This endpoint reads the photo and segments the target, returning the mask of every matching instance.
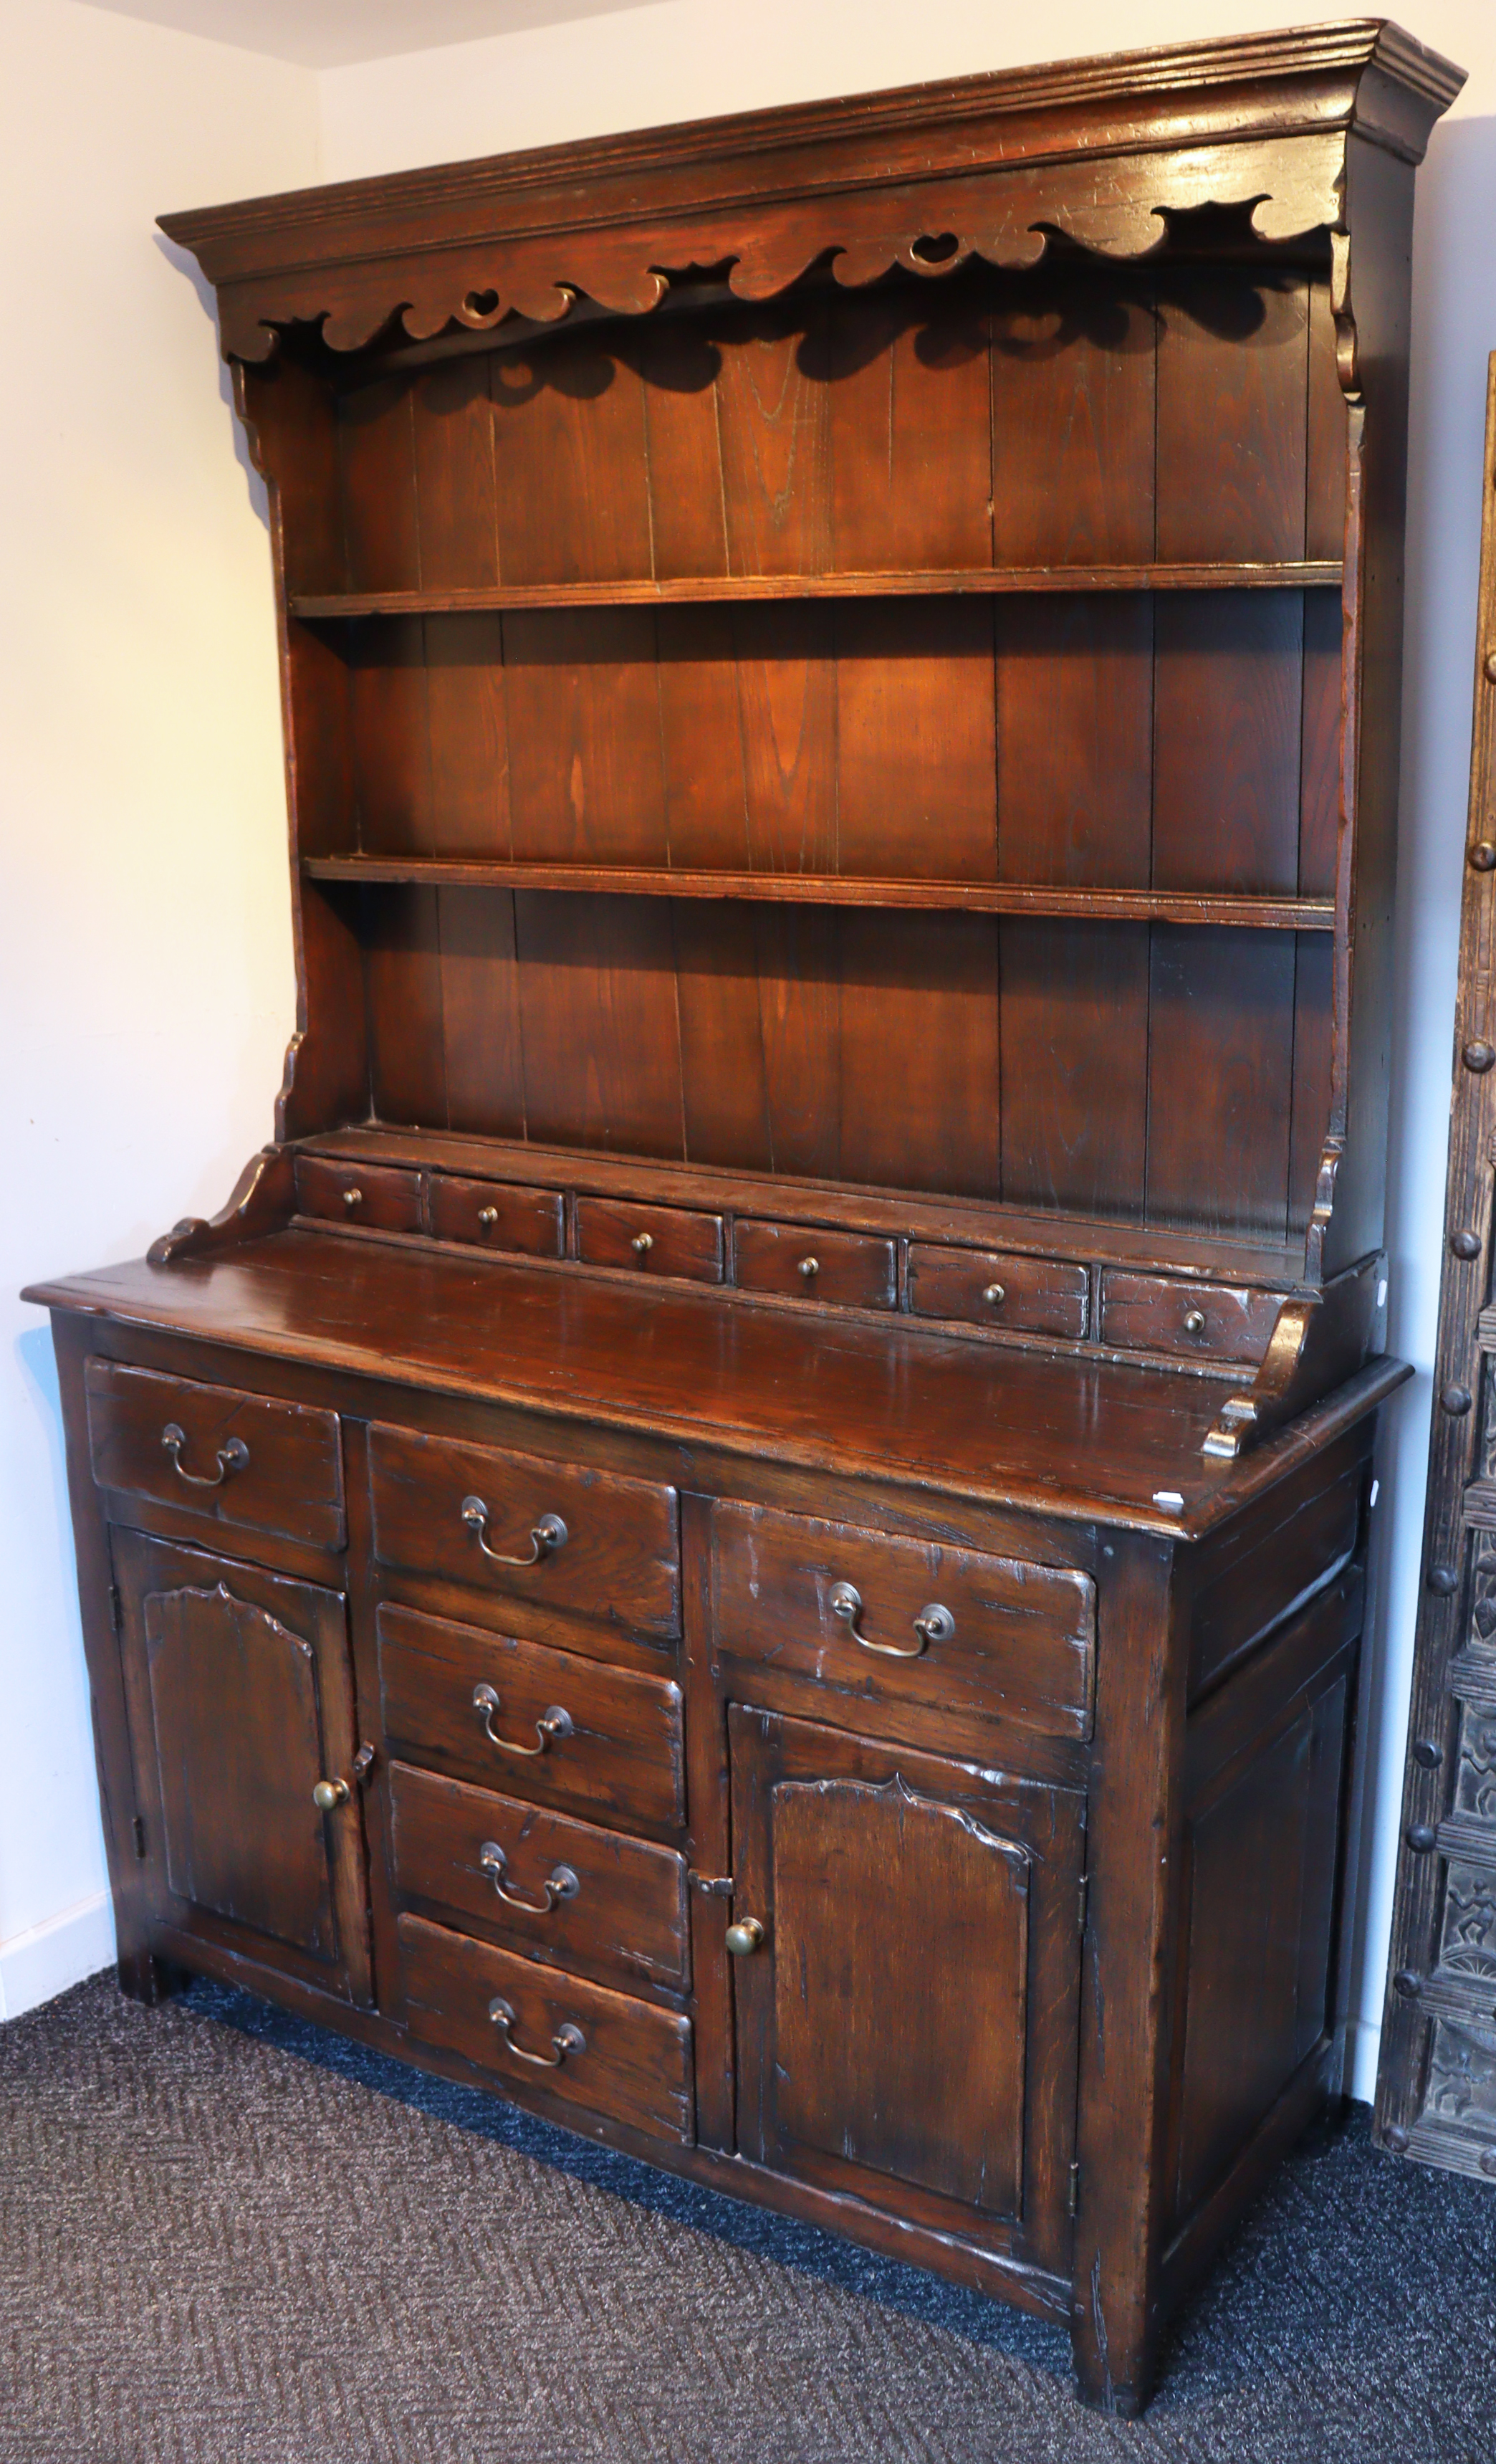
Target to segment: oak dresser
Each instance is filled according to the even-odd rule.
[[[123,1989],[146,2000],[203,1970],[632,2152],[1068,2322],[1082,2392],[1122,2413],[1145,2402],[1161,2322],[1341,2079],[1337,1918],[1376,1415],[1404,1372],[1381,1355],[1390,951],[1413,169],[1460,74],[1378,20],[794,107],[165,218],[207,273],[271,519],[282,662],[299,996],[275,1135],[213,1221],[184,1221],[140,1263],[35,1287],[54,1317]]]

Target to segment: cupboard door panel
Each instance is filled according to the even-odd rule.
[[[776,1915],[775,2021],[777,2120],[783,2137],[998,2213],[1016,2213],[1021,2192],[1028,1863],[1023,1848],[978,1824],[957,1807],[911,1793],[896,1776],[880,1787],[848,1780],[782,1782],[776,1792],[771,1885]],[[971,2027],[971,1976],[976,1969],[1014,1989],[995,1994],[982,2026]],[[841,2015],[839,2059],[829,2064],[824,2029],[832,2010]],[[917,1963],[917,1997],[900,1989]],[[885,1877],[897,1872],[905,1887],[891,1894]],[[834,1928],[824,1920],[827,1902],[839,1914]],[[926,1909],[939,1909],[939,1925],[927,1926]]]
[[[1078,1947],[1075,1893],[1082,1837],[1077,1797],[735,1705],[729,1708],[734,1821],[735,1919],[763,1927],[759,1950],[735,1962],[738,2048],[738,2148],[746,2156],[942,2227],[975,2233],[1054,2263],[1067,2232],[1064,2211],[1073,2114]]]
[[[342,1595],[133,1533],[118,1532],[113,1547],[136,1771],[156,1913],[176,1927],[274,1963],[348,1998],[367,2002],[370,1992],[361,1819],[357,1792],[326,1815],[315,1806],[312,1790],[324,1778],[348,1780],[356,1748],[350,1661]]]

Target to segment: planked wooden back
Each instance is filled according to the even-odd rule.
[[[762,309],[723,301],[341,377],[335,404],[337,513],[297,570],[299,597],[598,592],[598,601],[313,615],[344,748],[317,816],[323,853],[789,877],[1330,900],[1335,881],[1347,430],[1324,265],[1254,246],[1246,259],[1136,266],[1058,258],[1027,275],[979,269],[847,294],[814,281]],[[327,892],[364,951],[371,1112],[382,1120],[1277,1240],[1303,1234],[1330,1112],[1331,935],[1164,919],[923,911],[812,900],[655,896],[414,882]],[[697,580],[766,594],[618,605],[617,590]],[[1203,566],[1202,587],[1076,587],[1155,567]],[[1309,562],[1326,576],[1308,588],[1220,569]]]

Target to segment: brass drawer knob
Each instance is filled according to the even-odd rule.
[[[330,1813],[348,1801],[350,1793],[347,1782],[340,1778],[335,1780],[321,1779],[316,1784],[313,1791],[313,1802],[319,1812]]]
[[[1183,1323],[1186,1333],[1197,1337],[1204,1332],[1206,1325],[1205,1314],[1199,1309],[1192,1309],[1186,1313]]]
[[[1001,1306],[1005,1300],[1005,1288],[1001,1283],[995,1282],[984,1287],[982,1296],[984,1301],[994,1308]]]
[[[559,1515],[548,1513],[541,1516],[530,1531],[531,1548],[527,1554],[519,1555],[497,1551],[491,1547],[486,1536],[489,1516],[486,1503],[473,1493],[462,1500],[460,1510],[462,1520],[474,1534],[483,1554],[494,1563],[525,1568],[537,1565],[564,1546],[569,1536],[567,1527]]]
[[[488,1205],[480,1209],[477,1216],[478,1225],[491,1229],[498,1221],[498,1213],[495,1206]]]
[[[641,1232],[633,1236],[630,1244],[635,1254],[642,1259],[652,1249],[653,1243],[652,1236],[648,1232]]]
[[[799,1262],[798,1268],[799,1273],[807,1283],[812,1281],[818,1276],[820,1269],[820,1261],[812,1255],[804,1258]]]
[[[764,1939],[764,1928],[758,1919],[746,1918],[728,1925],[725,1935],[725,1944],[729,1952],[737,1957],[751,1956],[759,1948]]]
[[[350,1186],[341,1193],[343,1205],[351,1211],[363,1202],[363,1191],[356,1186]]]
[[[187,1442],[186,1434],[179,1424],[168,1422],[162,1431],[162,1443],[170,1458],[178,1477],[187,1485],[208,1490],[221,1486],[230,1476],[247,1468],[250,1462],[250,1452],[244,1441],[236,1437],[231,1439],[216,1452],[217,1472],[212,1475],[196,1474],[187,1469],[181,1460],[181,1453]]]

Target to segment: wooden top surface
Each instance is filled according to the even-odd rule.
[[[1378,1402],[1410,1373],[1384,1358],[1237,1465],[1206,1462],[1199,1447],[1228,1390],[1219,1382],[1109,1362],[1079,1363],[894,1327],[874,1330],[822,1315],[724,1305],[710,1293],[645,1287],[513,1264],[424,1255],[380,1243],[289,1231],[210,1259],[154,1267],[141,1261],[29,1287],[29,1301],[330,1369],[797,1463],[808,1468],[939,1489],[978,1502],[1196,1538]],[[1156,1490],[1181,1493],[1182,1513],[1155,1507]]]

